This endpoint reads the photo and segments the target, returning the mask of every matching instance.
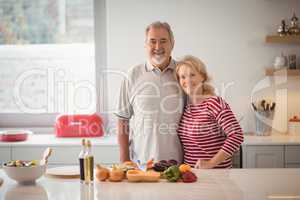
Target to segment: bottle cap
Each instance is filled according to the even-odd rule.
[[[91,147],[91,143],[90,140],[87,140],[87,147]]]
[[[86,142],[85,138],[84,140],[83,138],[81,142],[82,146],[85,146]]]

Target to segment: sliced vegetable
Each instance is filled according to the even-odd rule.
[[[10,167],[30,167],[37,166],[39,162],[36,160],[27,161],[17,160],[14,160],[10,161],[4,164],[7,166]]]
[[[152,169],[154,166],[154,159],[150,159],[152,160],[147,161],[146,165],[147,167],[147,169]]]

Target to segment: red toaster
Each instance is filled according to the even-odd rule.
[[[103,121],[101,117],[99,115],[95,114],[89,115],[79,114],[77,115],[61,115],[56,118],[55,125],[55,133],[57,137],[98,137],[103,136],[104,132],[103,131]]]

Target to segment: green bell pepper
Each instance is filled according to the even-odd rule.
[[[168,169],[164,171],[164,175],[167,179],[167,180],[171,182],[175,182],[181,177],[181,173],[178,166],[176,165],[174,165],[168,168]]]

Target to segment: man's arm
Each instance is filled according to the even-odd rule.
[[[129,120],[125,119],[123,119],[119,118],[118,121],[118,140],[120,151],[120,162],[122,163],[130,160],[129,151]]]

